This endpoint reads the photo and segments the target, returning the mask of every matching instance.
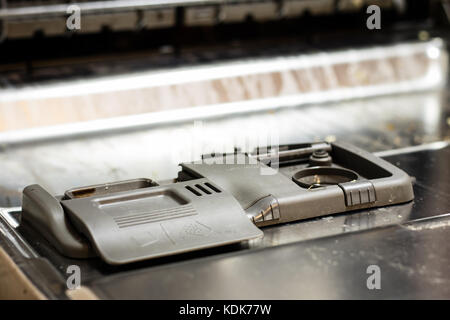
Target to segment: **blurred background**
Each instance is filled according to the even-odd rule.
[[[28,184],[38,183],[57,195],[72,187],[142,177],[164,180],[176,177],[179,162],[198,159],[204,153],[231,150],[234,146],[246,151],[263,144],[266,137],[275,135],[281,144],[324,140],[349,142],[373,152],[377,152],[450,140],[450,112],[447,80],[450,1],[442,0],[209,0],[114,0],[108,1],[0,0],[0,207],[20,205],[21,190]],[[367,9],[372,5],[379,7],[379,17]]]

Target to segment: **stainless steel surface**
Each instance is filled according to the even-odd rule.
[[[20,223],[19,222],[12,214],[12,213],[21,211],[21,207],[12,207],[10,208],[0,208],[0,215],[5,219],[9,226],[13,227],[11,228],[16,228],[18,227]]]
[[[172,264],[154,268],[149,272],[135,273],[133,277],[128,274],[118,274],[110,278],[100,278],[90,283],[93,290],[102,298],[123,298],[140,299],[144,296],[149,299],[357,299],[441,299],[450,297],[450,279],[448,275],[448,265],[450,261],[450,249],[448,239],[450,228],[450,215],[441,215],[439,217],[351,234],[346,234],[278,247],[235,254],[229,254],[190,261],[182,265]],[[368,268],[371,264],[379,267],[381,276],[381,290],[369,290],[367,286]]]
[[[267,0],[167,0],[117,0],[115,1],[89,1],[77,3],[83,13],[89,14],[98,13],[124,11],[148,9],[154,9],[178,7],[205,6],[215,6],[247,4],[258,9],[258,5],[266,3],[273,3],[276,9],[275,1]],[[32,5],[0,9],[0,18],[13,19],[31,17],[43,17],[59,15],[64,17],[67,13],[67,8],[70,3],[56,4]],[[315,0],[316,3],[306,0],[289,0],[285,2],[286,8],[278,12],[282,16],[292,11],[299,13],[306,9],[312,8],[312,13],[321,12],[320,7],[334,8],[334,4],[333,0]],[[340,0],[341,4],[337,7],[342,10],[357,10],[363,6],[364,1],[352,2]],[[379,4],[388,7],[393,5],[401,10],[403,1],[379,0]]]
[[[222,4],[227,1],[221,0],[130,0],[122,0],[116,1],[97,1],[81,2],[77,4],[83,13],[89,14],[96,13],[101,13],[115,11],[121,11],[145,9],[157,9],[163,7],[190,6],[195,5],[203,5],[208,4],[213,5]],[[8,19],[30,17],[42,17],[59,15],[60,16],[67,16],[67,9],[70,4],[64,3],[60,4],[34,5],[22,7],[4,8],[0,9],[0,19]],[[230,2],[248,2],[245,0],[228,0]]]
[[[189,121],[297,106],[393,94],[439,89],[445,85],[448,67],[448,54],[442,39],[437,38],[428,41],[400,43],[362,48],[254,58],[208,63],[186,66],[145,70],[124,73],[119,75],[88,78],[30,85],[8,86],[0,91],[0,111],[6,116],[0,119],[0,130],[10,131],[14,129],[52,126],[44,129],[0,133],[0,143],[7,143],[80,134],[90,134],[164,124],[171,122]],[[91,122],[86,121],[105,117],[110,118]]]
[[[18,222],[10,213],[14,211],[20,213],[22,208],[0,208],[0,234],[17,254],[26,259],[32,258],[36,258],[39,256],[36,252],[27,242],[16,230],[19,224]]]
[[[73,8],[79,9],[82,16],[82,27],[77,33],[92,33],[101,32],[104,25],[115,31],[169,28],[182,24],[188,27],[205,26],[211,26],[223,23],[233,23],[244,22],[249,17],[259,22],[279,20],[285,18],[292,18],[300,16],[307,11],[313,15],[333,14],[336,9],[345,12],[361,9],[363,2],[361,1],[356,4],[350,2],[346,6],[336,5],[334,0],[290,0],[282,2],[271,0],[128,0],[115,0],[111,1],[82,1],[75,3],[64,1],[50,3],[6,1],[0,5],[0,21],[3,25],[2,31],[5,38],[30,38],[40,31],[48,37],[71,33],[66,27],[66,18],[72,13]],[[380,0],[379,4],[386,8],[394,8],[401,12],[401,4],[394,3],[390,0]],[[183,8],[182,21],[178,20],[177,8]]]

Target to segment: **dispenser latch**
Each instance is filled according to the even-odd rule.
[[[373,185],[370,181],[354,181],[348,182],[338,184],[340,188],[344,191],[346,206],[349,207],[364,204],[371,203],[376,201],[376,194],[375,189]]]

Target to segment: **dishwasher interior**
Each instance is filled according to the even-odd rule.
[[[81,269],[82,287],[101,299],[313,299],[450,298],[449,262],[450,192],[450,110],[448,88],[448,52],[450,8],[449,1],[330,1],[326,0],[244,1],[79,1],[74,9],[81,9],[81,29],[69,32],[66,27],[68,1],[0,1],[0,246],[46,299],[74,299],[73,290],[67,289],[68,267],[75,265]],[[260,147],[298,145],[306,143],[333,145],[348,142],[410,175],[415,199],[387,206],[369,207],[318,216],[305,216],[300,220],[261,224],[262,236],[255,229],[245,229],[246,241],[232,242],[221,238],[223,245],[140,260],[121,265],[110,265],[97,256],[80,260],[60,253],[41,230],[22,222],[23,188],[37,183],[55,197],[75,188],[138,179],[168,183],[183,181],[178,174],[203,156],[241,152],[249,154]],[[379,265],[383,270],[383,291],[366,290],[366,266]],[[366,25],[368,6],[374,4],[382,8],[381,30],[370,30]],[[230,211],[225,224],[232,226],[233,205],[216,205]],[[251,225],[246,216],[235,218]],[[136,239],[147,245],[150,239]],[[298,212],[308,211],[299,205]]]

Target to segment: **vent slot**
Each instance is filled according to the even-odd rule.
[[[221,193],[221,190],[214,186],[210,183],[207,182],[203,184],[196,184],[193,186],[186,186],[185,188],[197,196],[210,195],[214,193]]]
[[[188,186],[184,187],[192,193],[196,195],[197,196],[201,196],[202,194],[190,186]]]
[[[196,184],[195,186],[204,193],[207,194],[211,194],[211,191],[208,190],[201,185],[200,184]]]
[[[208,188],[217,193],[221,193],[221,190],[214,186],[208,182],[205,183],[205,184]]]

